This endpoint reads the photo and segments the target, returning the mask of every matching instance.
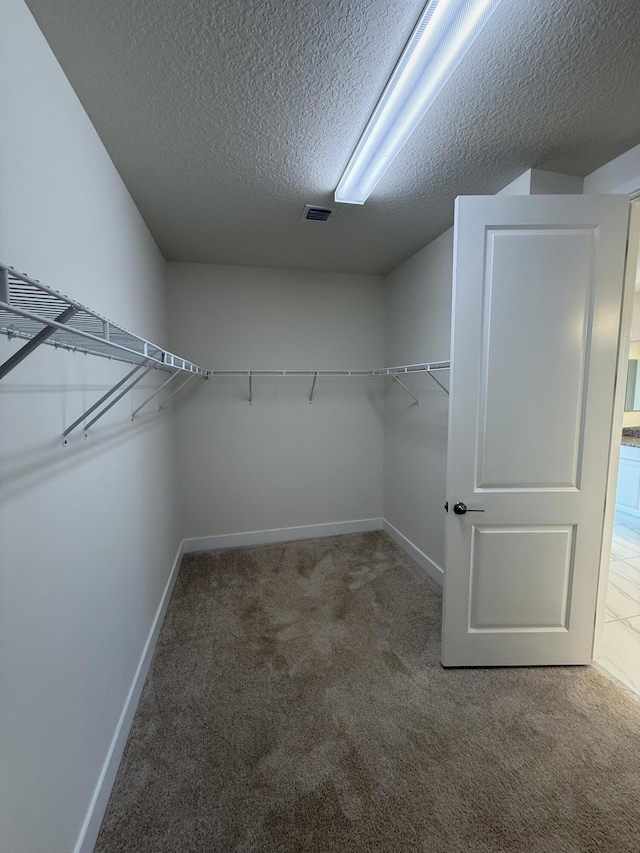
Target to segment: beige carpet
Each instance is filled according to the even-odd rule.
[[[553,668],[444,670],[439,663],[441,591],[384,533],[374,533],[189,555],[185,557],[96,849],[100,853],[186,853],[402,851],[433,853],[638,853],[640,849],[640,705],[591,668]]]

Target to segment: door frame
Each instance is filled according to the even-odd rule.
[[[602,545],[594,630],[594,641],[592,655],[593,662],[597,663],[602,647],[608,581],[612,544],[620,449],[620,437],[623,426],[629,344],[633,314],[638,258],[640,251],[640,187],[636,192],[629,194],[630,206],[624,281],[620,316],[618,353],[614,394],[608,475],[603,524]]]

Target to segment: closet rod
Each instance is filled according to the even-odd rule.
[[[0,331],[10,337],[26,338],[30,343],[13,355],[0,368],[0,379],[42,343],[134,364],[146,362],[161,370],[180,371],[206,376],[206,370],[125,329],[76,301],[7,265],[0,264]]]
[[[49,323],[38,333],[0,366],[0,379],[6,375],[15,367],[20,363],[33,351],[55,333],[56,327]],[[70,306],[55,318],[57,322],[63,324],[73,316],[78,311],[74,306]]]
[[[257,370],[213,370],[208,372],[209,377],[220,376],[243,376],[251,378],[257,376],[288,377],[299,377],[303,376],[318,377],[347,376],[390,376],[418,372],[426,372],[446,370],[450,369],[450,361],[435,362],[369,370],[287,370],[283,369]]]
[[[62,436],[63,446],[67,447],[69,437],[90,415],[95,414],[91,421],[85,424],[83,431],[85,439],[89,429],[154,369],[169,372],[170,377],[139,406],[133,412],[132,421],[141,409],[178,375],[207,379],[207,371],[192,363],[127,330],[78,302],[5,264],[0,264],[0,332],[10,337],[27,339],[27,343],[14,353],[0,365],[0,380],[42,344],[46,344],[77,352],[94,355],[133,365],[132,369],[65,429]],[[163,410],[172,393],[159,408]]]
[[[313,402],[318,377],[390,377],[396,381],[414,401],[415,405],[419,405],[418,399],[398,377],[413,373],[426,373],[448,394],[448,388],[435,376],[436,372],[450,369],[450,361],[438,361],[369,370],[215,370],[208,373],[208,377],[247,377],[249,381],[248,403],[253,404],[253,380],[254,376],[263,377],[313,377],[309,399],[309,403]]]
[[[438,371],[450,369],[450,361],[440,361],[436,362],[431,362],[383,368],[371,372],[375,375],[393,375],[405,373]]]
[[[358,370],[216,370],[207,372],[210,377],[217,376],[242,376],[246,377],[263,376],[285,377],[316,376],[326,377],[331,376],[369,376],[374,375],[374,371]]]

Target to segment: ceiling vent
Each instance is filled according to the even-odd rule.
[[[336,211],[336,208],[328,208],[311,205],[306,205],[301,218],[303,220],[315,222],[329,222],[333,217]]]

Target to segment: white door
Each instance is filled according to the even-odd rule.
[[[629,202],[625,196],[463,196],[456,202],[452,347],[447,485],[446,548],[442,659],[444,666],[562,664],[585,664],[591,661],[617,359]],[[460,503],[480,512],[455,513]]]

